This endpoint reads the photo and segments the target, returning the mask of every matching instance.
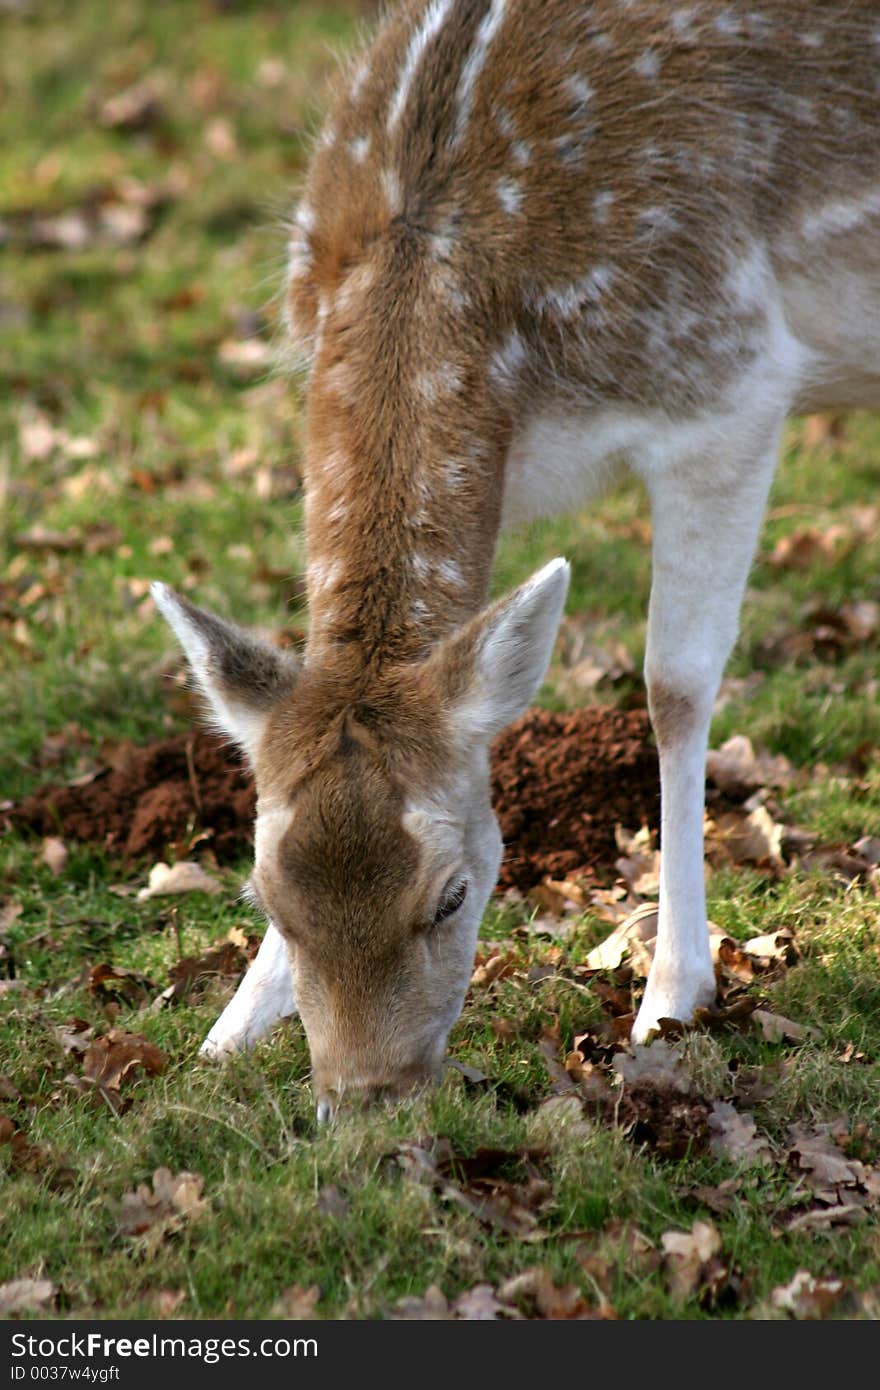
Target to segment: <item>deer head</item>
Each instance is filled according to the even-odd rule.
[[[155,601],[180,640],[212,721],[243,749],[254,771],[258,800],[250,893],[284,937],[310,1052],[319,1113],[328,1117],[343,1099],[398,1096],[436,1078],[467,989],[480,921],[498,872],[503,846],[488,794],[491,740],[529,705],[546,672],[567,589],[569,566],[557,559],[439,643],[424,659],[389,669],[364,667],[342,646],[303,663],[191,604],[163,585],[154,585]]]

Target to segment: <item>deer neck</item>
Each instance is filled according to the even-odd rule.
[[[510,424],[479,382],[486,376],[475,370],[472,342],[469,358],[433,333],[396,332],[392,304],[379,293],[361,299],[349,288],[326,314],[309,386],[305,473],[310,629],[306,660],[328,662],[344,648],[345,665],[372,669],[416,660],[483,607],[500,520],[503,464]]]

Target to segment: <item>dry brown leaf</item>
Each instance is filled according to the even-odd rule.
[[[503,1043],[508,1043],[516,1040],[518,1036],[517,1028],[511,1020],[505,1017],[493,1016],[488,1020],[497,1041]]]
[[[823,1191],[841,1186],[852,1187],[864,1184],[867,1174],[864,1165],[858,1161],[847,1158],[836,1144],[826,1128],[812,1129],[797,1124],[789,1131],[789,1156],[795,1160],[798,1168],[808,1174],[806,1181],[814,1189]]]
[[[275,1306],[275,1310],[279,1315],[291,1320],[310,1320],[316,1317],[316,1305],[320,1301],[321,1293],[318,1285],[312,1285],[306,1288],[299,1284],[294,1284],[282,1292]]]
[[[850,528],[840,523],[835,523],[823,530],[817,527],[805,527],[782,537],[778,540],[767,562],[776,569],[807,569],[818,562],[834,559],[841,547],[853,537]]]
[[[74,1018],[57,1027],[56,1032],[65,1054],[81,1054],[86,1052],[92,1040],[94,1028],[88,1024],[86,1020],[79,1018]]]
[[[137,131],[145,129],[156,122],[161,113],[165,85],[159,74],[152,74],[142,80],[106,99],[100,107],[99,116],[100,124],[108,128],[129,131]]]
[[[392,1320],[450,1320],[453,1316],[448,1301],[440,1288],[432,1283],[422,1296],[407,1296],[399,1300],[394,1309],[389,1315]],[[491,1292],[490,1286],[480,1286],[487,1289]]]
[[[47,865],[53,875],[59,876],[63,873],[68,861],[68,849],[61,838],[53,836],[43,838],[41,856],[42,862]]]
[[[49,1280],[24,1278],[0,1284],[0,1318],[24,1312],[42,1312],[53,1304],[58,1287]]]
[[[622,857],[615,861],[615,867],[636,899],[644,897],[656,897],[659,892],[660,852],[654,848],[654,832],[645,826],[635,833],[618,826],[615,831],[615,839],[618,847],[622,852]]]
[[[84,543],[81,532],[73,528],[63,532],[47,528],[38,523],[29,530],[16,534],[13,544],[17,549],[44,550],[61,553],[82,550]]]
[[[781,847],[785,827],[773,821],[765,806],[759,806],[747,814],[735,811],[725,812],[713,819],[707,816],[705,823],[706,851],[710,859],[737,864],[768,864],[778,868],[783,867]]]
[[[153,1302],[157,1318],[164,1319],[172,1317],[186,1299],[186,1292],[182,1289],[173,1290],[169,1289],[160,1289],[153,1295]]]
[[[766,963],[768,967],[775,963],[790,967],[796,963],[799,955],[792,930],[782,929],[775,932],[768,933],[751,938],[742,945],[742,950],[756,959]]]
[[[538,1045],[552,1083],[553,1094],[563,1094],[572,1089],[575,1083],[560,1059],[562,1044],[560,1028],[558,1021],[554,1024],[542,1027]]]
[[[547,920],[546,913],[553,917],[559,917],[579,911],[586,902],[586,894],[582,886],[574,880],[555,880],[546,876],[541,882],[530,889],[526,896],[527,902],[541,910],[546,916],[533,920],[529,925],[529,932],[545,931],[552,935],[560,935],[560,925]]]
[[[192,892],[199,892],[213,894],[221,891],[222,885],[218,880],[207,873],[195,861],[179,861],[172,866],[160,861],[151,868],[149,875],[148,886],[140,890],[137,895],[140,900],[158,896]]]
[[[271,346],[266,342],[258,338],[226,339],[220,345],[218,352],[219,361],[237,377],[243,379],[263,374],[273,362],[273,352]]]
[[[690,1232],[676,1231],[665,1232],[661,1238],[666,1276],[671,1292],[679,1298],[686,1298],[698,1291],[710,1272],[711,1266],[721,1251],[721,1236],[712,1222],[695,1221]]]
[[[142,1236],[148,1233],[156,1241],[181,1228],[185,1221],[198,1219],[209,1210],[210,1202],[201,1195],[204,1181],[201,1176],[185,1171],[174,1176],[168,1168],[159,1168],[153,1173],[152,1188],[147,1184],[139,1184],[135,1190],[124,1193],[119,1206],[118,1221],[120,1234],[131,1236]]]
[[[471,987],[479,988],[487,986],[496,980],[511,974],[515,966],[515,959],[512,955],[499,951],[495,951],[486,959],[481,961],[479,957],[471,978]]]
[[[769,786],[785,788],[790,784],[794,775],[792,765],[782,754],[775,757],[764,751],[756,753],[750,739],[743,735],[733,735],[717,750],[708,750],[706,767],[707,775],[723,793],[730,795],[746,795],[759,788]]]
[[[634,1045],[632,1053],[618,1052],[613,1059],[613,1067],[628,1087],[646,1083],[657,1090],[671,1090],[683,1095],[691,1091],[690,1079],[685,1072],[680,1049],[659,1038],[647,1045]]]
[[[827,1230],[838,1226],[851,1225],[865,1217],[866,1213],[865,1207],[861,1202],[840,1203],[826,1208],[816,1207],[796,1216],[785,1225],[786,1232]]]
[[[190,956],[181,959],[169,969],[170,986],[160,995],[160,1001],[175,1001],[200,997],[211,983],[218,978],[237,979],[245,972],[252,957],[251,943],[243,933],[239,933],[245,943],[244,949],[237,939],[232,939],[233,928],[227,940],[198,957]]]
[[[818,413],[805,416],[802,421],[802,436],[805,447],[813,449],[831,445],[845,438],[846,432],[846,417],[840,413]]]
[[[336,1220],[341,1220],[348,1215],[350,1208],[350,1203],[337,1186],[331,1184],[321,1187],[316,1197],[316,1209],[323,1214]]]
[[[24,911],[23,904],[10,900],[5,902],[0,907],[0,938],[2,938],[13,924]]]
[[[817,1278],[805,1269],[799,1269],[788,1285],[778,1286],[772,1290],[771,1298],[774,1307],[784,1310],[797,1319],[823,1319],[839,1304],[848,1290],[843,1280]]]
[[[571,1320],[594,1316],[579,1287],[572,1284],[560,1288],[555,1284],[550,1270],[541,1265],[524,1271],[508,1279],[499,1287],[498,1294],[500,1300],[505,1303],[525,1303],[527,1309],[542,1319],[555,1320]]]
[[[854,853],[865,860],[869,864],[873,866],[880,866],[880,837],[864,836],[853,845]]]
[[[615,929],[606,939],[587,954],[586,963],[590,969],[617,969],[626,957],[639,977],[647,977],[652,961],[657,932],[658,910],[654,903],[643,903],[622,922]]]
[[[765,1041],[774,1042],[789,1042],[796,1043],[821,1036],[816,1029],[795,1022],[783,1016],[759,1008],[752,1011],[751,1017],[758,1026]]]
[[[716,1185],[697,1185],[689,1189],[688,1195],[705,1206],[720,1214],[728,1214],[736,1208],[736,1196],[743,1184],[743,1178],[736,1177],[727,1179]]]
[[[88,983],[89,992],[104,1003],[110,1002],[131,1005],[142,1004],[151,998],[156,989],[154,983],[139,972],[113,966],[104,962],[92,967],[89,972]],[[66,1047],[65,1050],[79,1050],[74,1047]]]
[[[713,1135],[709,1148],[718,1156],[726,1157],[737,1163],[765,1163],[771,1160],[769,1144],[766,1138],[758,1133],[754,1119],[750,1114],[739,1112],[728,1102],[715,1101],[708,1122]]]
[[[515,1318],[519,1316],[515,1309],[500,1302],[492,1286],[488,1284],[480,1284],[460,1295],[453,1305],[453,1316],[459,1320],[496,1320],[502,1318]]]
[[[105,1093],[118,1091],[122,1084],[137,1079],[141,1072],[151,1076],[161,1075],[164,1071],[168,1060],[167,1054],[142,1035],[112,1029],[107,1035],[94,1039],[86,1050],[83,1060],[83,1078],[78,1078],[80,1090],[89,1084]]]

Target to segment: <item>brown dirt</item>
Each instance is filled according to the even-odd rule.
[[[493,798],[507,848],[498,886],[527,890],[547,875],[558,879],[583,871],[604,882],[613,877],[615,824],[634,828],[656,817],[659,795],[656,757],[645,711],[593,707],[563,714],[532,709],[498,739],[493,752]],[[7,813],[8,823],[40,834],[93,842],[128,859],[186,854],[196,838],[224,863],[251,848],[254,801],[250,777],[230,747],[206,732],[124,749],[114,763],[84,785],[42,786]]]
[[[586,871],[604,882],[614,877],[613,863],[618,856],[614,834],[616,824],[637,830],[643,822],[656,823],[659,811],[659,777],[656,751],[652,742],[646,711],[590,707],[567,713],[553,713],[534,708],[502,734],[494,746],[492,768],[493,800],[506,848],[499,880],[500,888],[515,887],[524,892],[546,876],[559,880]]]

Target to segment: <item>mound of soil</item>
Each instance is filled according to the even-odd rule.
[[[501,735],[494,745],[492,765],[493,801],[506,847],[498,885],[526,891],[548,875],[556,880],[584,872],[606,882],[614,877],[614,862],[619,856],[614,834],[617,823],[636,830],[644,822],[655,824],[659,816],[659,774],[656,750],[650,737],[650,724],[645,710],[590,707],[567,713],[555,713],[533,708]]]
[[[656,818],[659,802],[657,763],[645,711],[592,707],[563,715],[533,708],[498,739],[492,753],[493,799],[507,850],[498,884],[526,891],[547,875],[558,878],[585,871],[603,882],[613,877],[616,823],[634,828]],[[228,745],[205,731],[129,748],[116,762],[83,785],[49,785],[40,788],[6,813],[7,823],[42,834],[96,843],[128,859],[185,854],[200,831],[220,862],[227,862],[251,846],[254,796],[249,773]]]

